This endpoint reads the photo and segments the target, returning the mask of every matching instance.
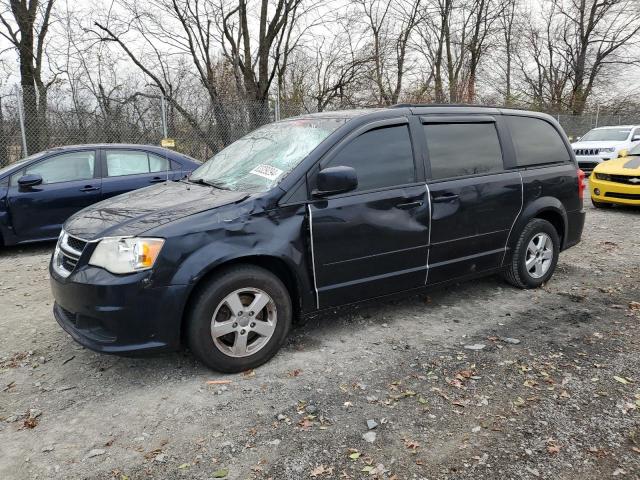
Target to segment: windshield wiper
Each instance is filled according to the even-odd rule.
[[[207,185],[218,189],[225,190],[231,190],[229,187],[224,184],[220,183],[212,182],[205,180],[201,178],[195,179],[188,178],[189,182],[203,185]]]

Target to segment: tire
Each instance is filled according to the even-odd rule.
[[[591,198],[592,205],[596,208],[612,208],[613,205],[611,203],[601,202],[596,201],[592,199]]]
[[[502,275],[507,282],[519,288],[526,289],[536,288],[547,282],[553,274],[557,264],[560,248],[560,238],[554,226],[546,220],[535,218],[530,221],[523,230],[516,244],[511,262]],[[545,240],[543,247],[540,252],[531,265],[531,269],[527,268],[527,261],[535,258],[532,254],[539,245],[541,240]],[[548,250],[552,249],[549,255]],[[536,259],[541,259],[540,263]]]
[[[266,362],[275,355],[285,340],[292,324],[292,303],[287,289],[280,279],[265,269],[249,265],[239,265],[225,269],[209,280],[197,293],[188,314],[188,325],[187,338],[189,347],[197,358],[211,369],[225,373],[235,373],[254,368]],[[243,309],[239,312],[232,312],[231,306],[235,306],[234,310]],[[248,308],[253,305],[255,313]]]

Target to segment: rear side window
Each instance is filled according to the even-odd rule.
[[[410,136],[407,125],[380,128],[366,132],[353,140],[336,155],[327,166],[348,166],[355,169],[358,179],[358,191],[394,186],[415,182],[415,170]]]
[[[516,164],[519,166],[527,166],[570,161],[570,157],[566,147],[560,135],[552,125],[545,121],[537,118],[513,116],[506,116],[514,145],[516,154]]]
[[[496,172],[503,170],[503,160],[499,140],[494,123],[453,123],[451,124],[428,124],[424,125],[431,168],[431,175],[433,179],[441,179]]]
[[[170,166],[169,160],[159,156],[140,151],[116,150],[106,150],[107,176],[112,177],[161,172],[168,170]]]

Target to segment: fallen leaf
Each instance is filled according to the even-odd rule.
[[[230,384],[233,382],[230,380],[210,380],[206,382],[206,384],[211,385],[223,385]]]
[[[212,476],[214,478],[225,478],[228,476],[229,470],[225,468],[221,469],[220,469],[214,472]]]
[[[190,467],[190,464],[186,463],[184,463],[177,467],[180,469],[185,469]]]
[[[351,459],[356,460],[360,457],[361,454],[358,452],[354,452],[349,455],[350,460]]]
[[[298,377],[302,372],[302,370],[300,369],[295,369],[287,373],[291,377]]]
[[[553,442],[549,442],[547,446],[547,450],[549,454],[554,455],[560,452],[561,447]]]
[[[246,377],[255,377],[255,371],[254,369],[250,369],[243,372],[243,376]]]
[[[404,439],[404,444],[406,448],[414,451],[418,449],[420,446],[420,444],[419,443],[408,439]]]
[[[311,471],[310,475],[311,477],[315,477],[323,475],[332,475],[334,470],[333,467],[326,467],[323,465],[318,465]]]
[[[618,376],[614,376],[613,378],[618,382],[626,385],[630,383],[629,382],[626,378]]]

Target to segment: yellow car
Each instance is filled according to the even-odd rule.
[[[613,204],[628,205],[640,205],[640,147],[635,147],[626,156],[603,162],[597,165],[589,178],[589,184],[592,202],[595,207],[607,207]]]

